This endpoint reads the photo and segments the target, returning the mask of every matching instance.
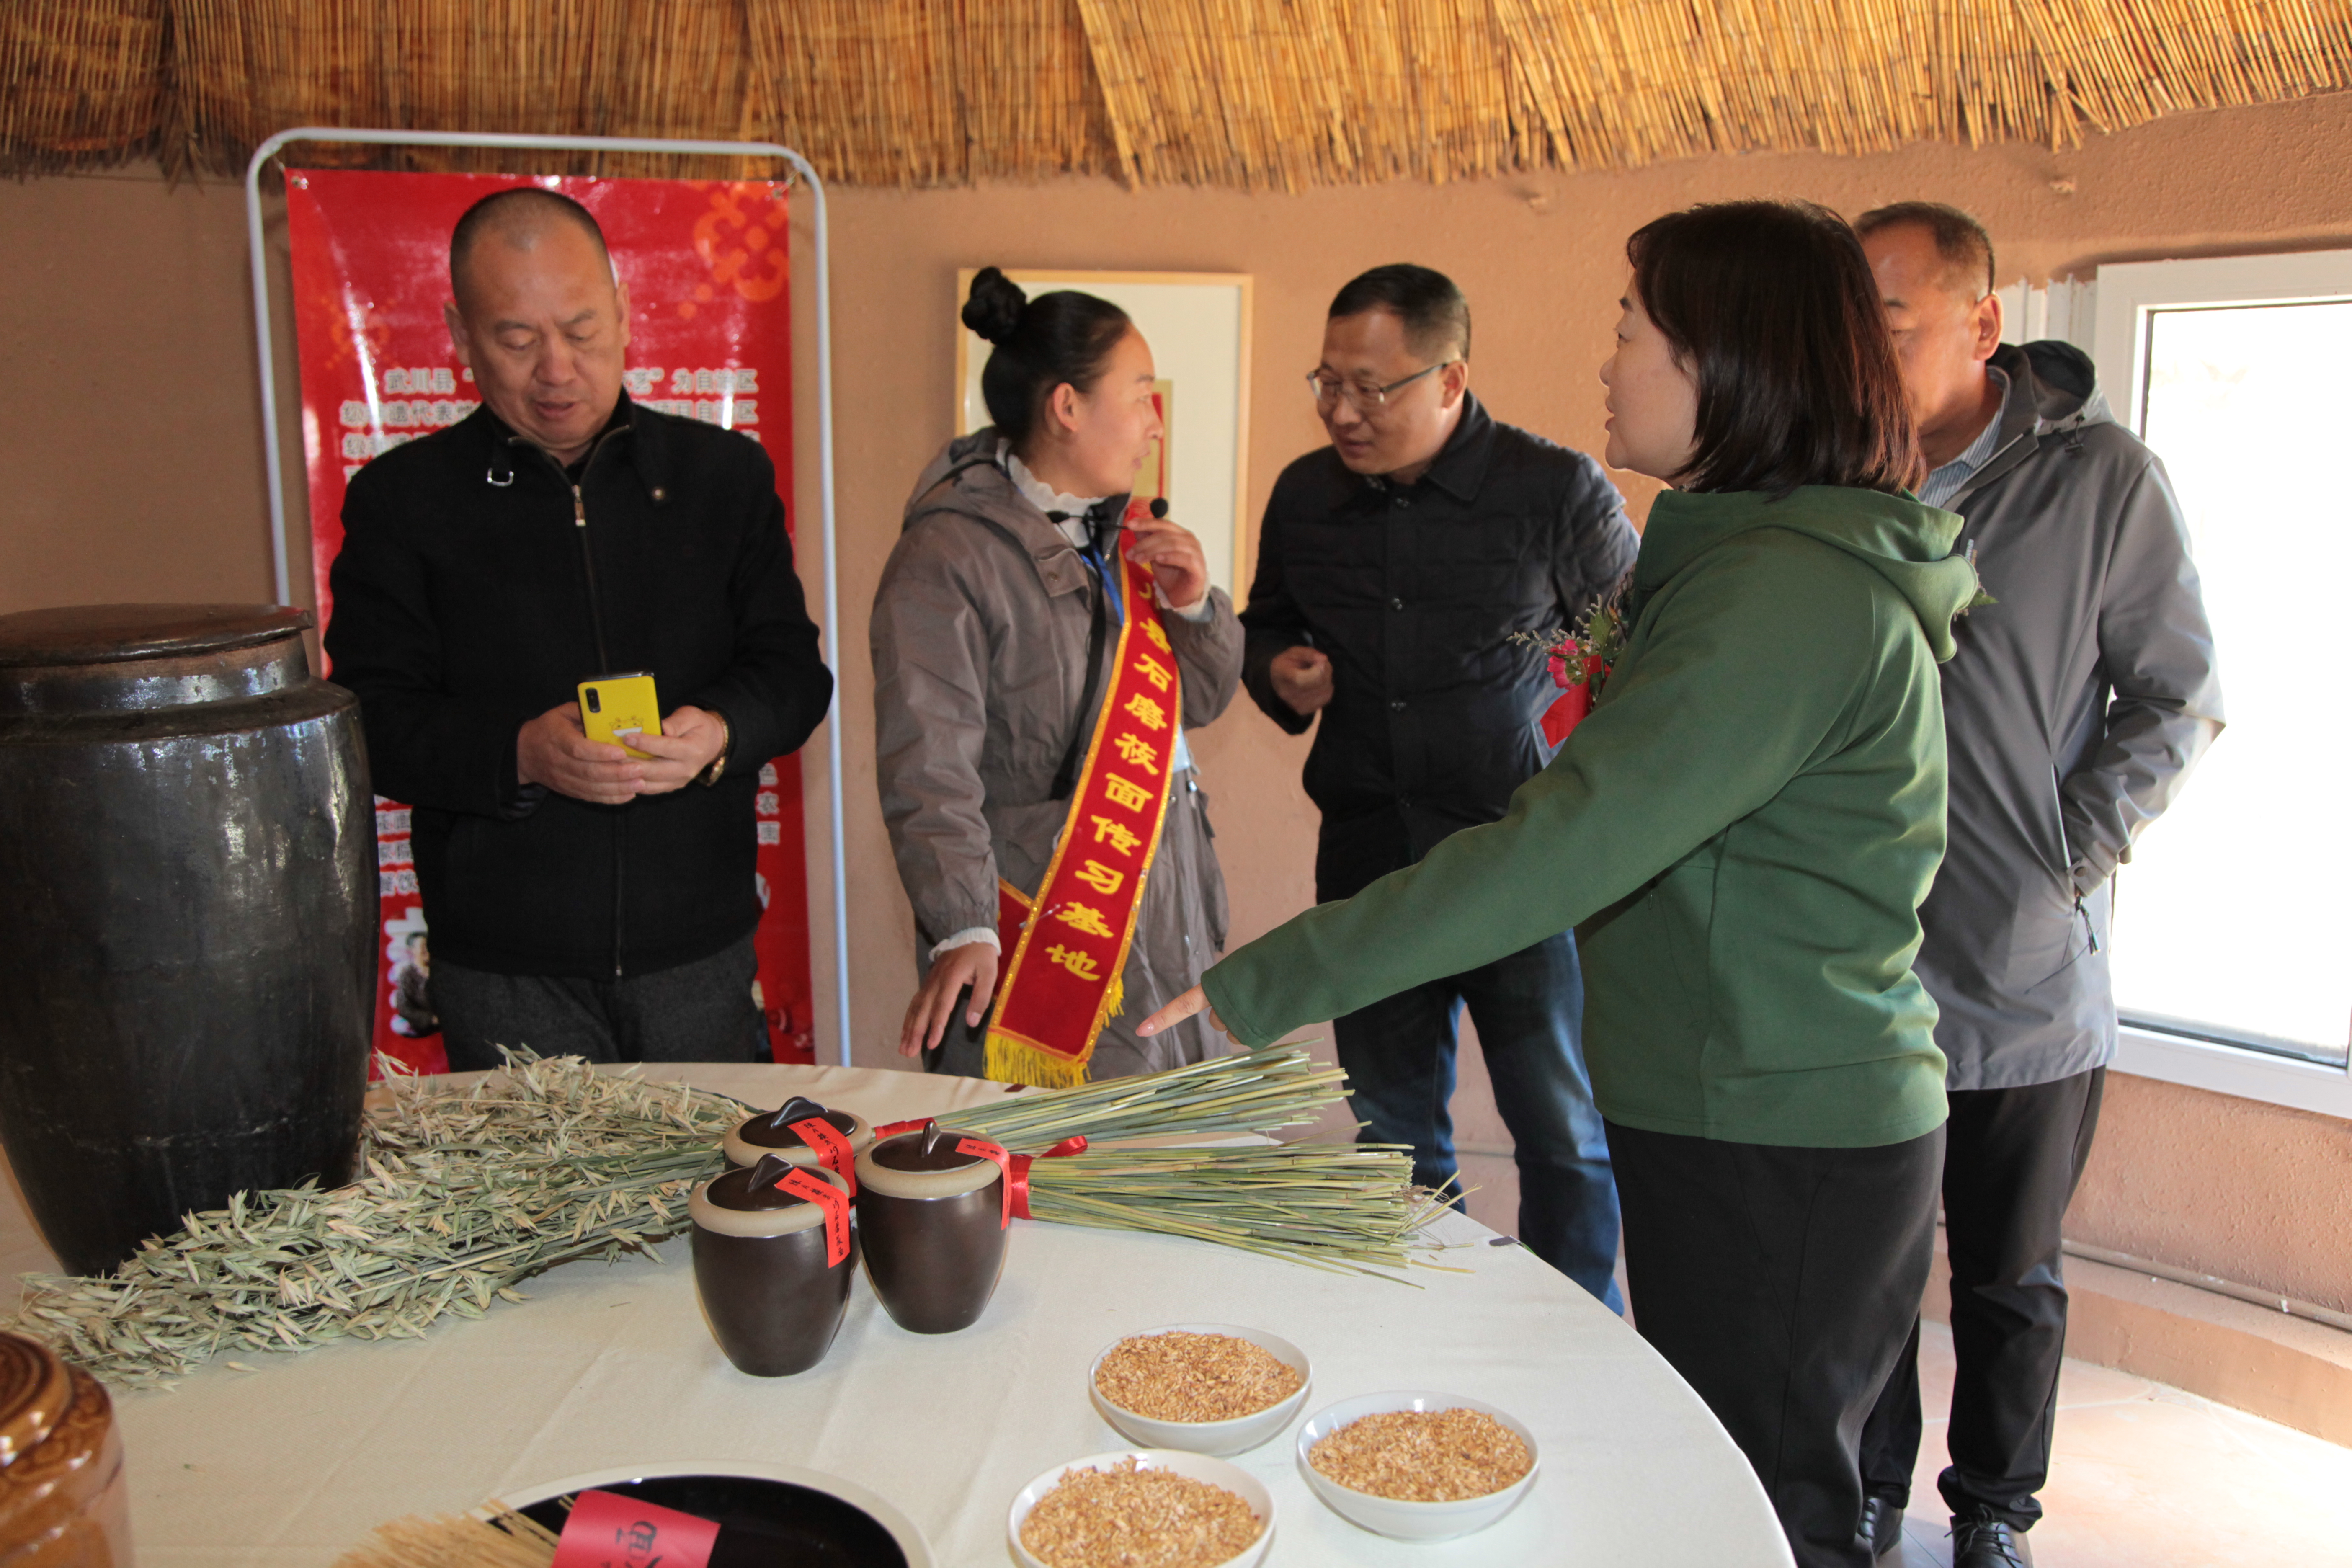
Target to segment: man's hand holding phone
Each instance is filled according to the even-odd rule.
[[[522,726],[517,737],[518,778],[522,784],[541,785],[559,794],[596,804],[620,805],[635,797],[649,763],[631,757],[623,746],[588,740],[576,703],[566,702],[551,708]]]
[[[673,792],[696,779],[713,763],[726,743],[726,730],[715,715],[695,707],[683,706],[663,717],[660,735],[640,731],[627,732],[627,746],[646,754],[649,760],[635,763],[641,774],[635,794],[656,795]]]
[[[725,729],[715,716],[691,706],[679,708],[663,719],[664,734],[628,731],[629,745],[646,756],[635,758],[625,746],[588,740],[576,702],[552,708],[521,726],[517,742],[518,777],[525,784],[539,784],[567,796],[596,804],[623,805],[641,795],[669,794],[691,781],[714,761],[726,742]]]

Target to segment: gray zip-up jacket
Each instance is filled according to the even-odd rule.
[[[1915,968],[1941,1009],[1937,1034],[1955,1090],[2015,1088],[2063,1079],[2107,1064],[2116,1050],[2116,1016],[2106,953],[2114,873],[2139,831],[2162,813],[2224,722],[2213,646],[2181,510],[2160,460],[2110,416],[2086,355],[2063,342],[2002,346],[1991,363],[2011,378],[1994,454],[1944,506],[1966,520],[1958,549],[1971,552],[1990,602],[1957,622],[1958,653],[1941,672],[1950,766],[1948,855],[1920,913],[1925,938]]]
[[[999,877],[1033,896],[1043,879],[1070,804],[1048,796],[1075,729],[1091,732],[1095,713],[1080,714],[1096,578],[1066,535],[1024,497],[992,458],[998,438],[992,427],[950,442],[925,468],[905,509],[903,532],[882,574],[871,620],[880,800],[900,877],[915,914],[920,969],[928,971],[931,945],[964,929],[996,926]],[[1133,1028],[1222,957],[1228,908],[1202,790],[1189,767],[1172,778],[1167,820],[1148,872],[1135,936],[1123,973],[1124,1008],[1099,1035],[1088,1073],[1096,1080],[1161,1069],[1227,1052],[1202,1016],[1146,1042]],[[1244,638],[1228,594],[1212,589],[1213,612],[1202,622],[1162,616],[1183,682],[1182,724],[1198,729],[1223,712],[1238,687]],[[979,1070],[950,1054],[949,1070]],[[1106,639],[1104,674],[1117,642]]]

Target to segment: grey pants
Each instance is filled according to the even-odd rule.
[[[430,976],[430,996],[440,1019],[451,1071],[479,1070],[500,1066],[498,1046],[527,1047],[542,1057],[574,1055],[594,1062],[766,1061],[772,1056],[762,1018],[751,996],[757,962],[750,935],[712,956],[675,967],[613,981],[496,974],[435,961]]]

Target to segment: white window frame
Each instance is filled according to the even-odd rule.
[[[2155,311],[2185,307],[2304,303],[2352,299],[2352,249],[2103,265],[2096,277],[2095,355],[2099,381],[2119,422],[2137,434],[2145,428],[2149,318]],[[2114,1067],[2127,1074],[2352,1120],[2352,1070],[2124,1024]]]

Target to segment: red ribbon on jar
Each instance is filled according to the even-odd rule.
[[[1013,1180],[1011,1157],[1001,1144],[967,1137],[959,1140],[956,1145],[957,1152],[989,1160],[998,1166],[1003,1176],[1000,1228],[1008,1228],[1013,1213]]]
[[[1035,1156],[1017,1155],[1013,1157],[1008,1174],[1009,1200],[1012,1216],[1026,1220],[1032,1218],[1030,1205],[1030,1171],[1036,1159],[1063,1157],[1083,1152],[1088,1144],[1084,1135],[1075,1135]]]
[[[773,1184],[776,1188],[819,1205],[823,1211],[828,1268],[838,1266],[848,1258],[850,1250],[850,1200],[840,1188],[807,1169],[793,1167]]]
[[[935,1123],[936,1118],[918,1118],[887,1123],[874,1129],[874,1134],[877,1142],[903,1133],[919,1131]]]
[[[790,1124],[789,1130],[799,1135],[806,1145],[818,1153],[820,1164],[842,1176],[853,1198],[856,1193],[855,1157],[848,1141],[823,1116],[815,1116]]]
[[[606,1491],[592,1489],[579,1492],[562,1531],[551,1568],[706,1568],[721,1528],[715,1521]]]

